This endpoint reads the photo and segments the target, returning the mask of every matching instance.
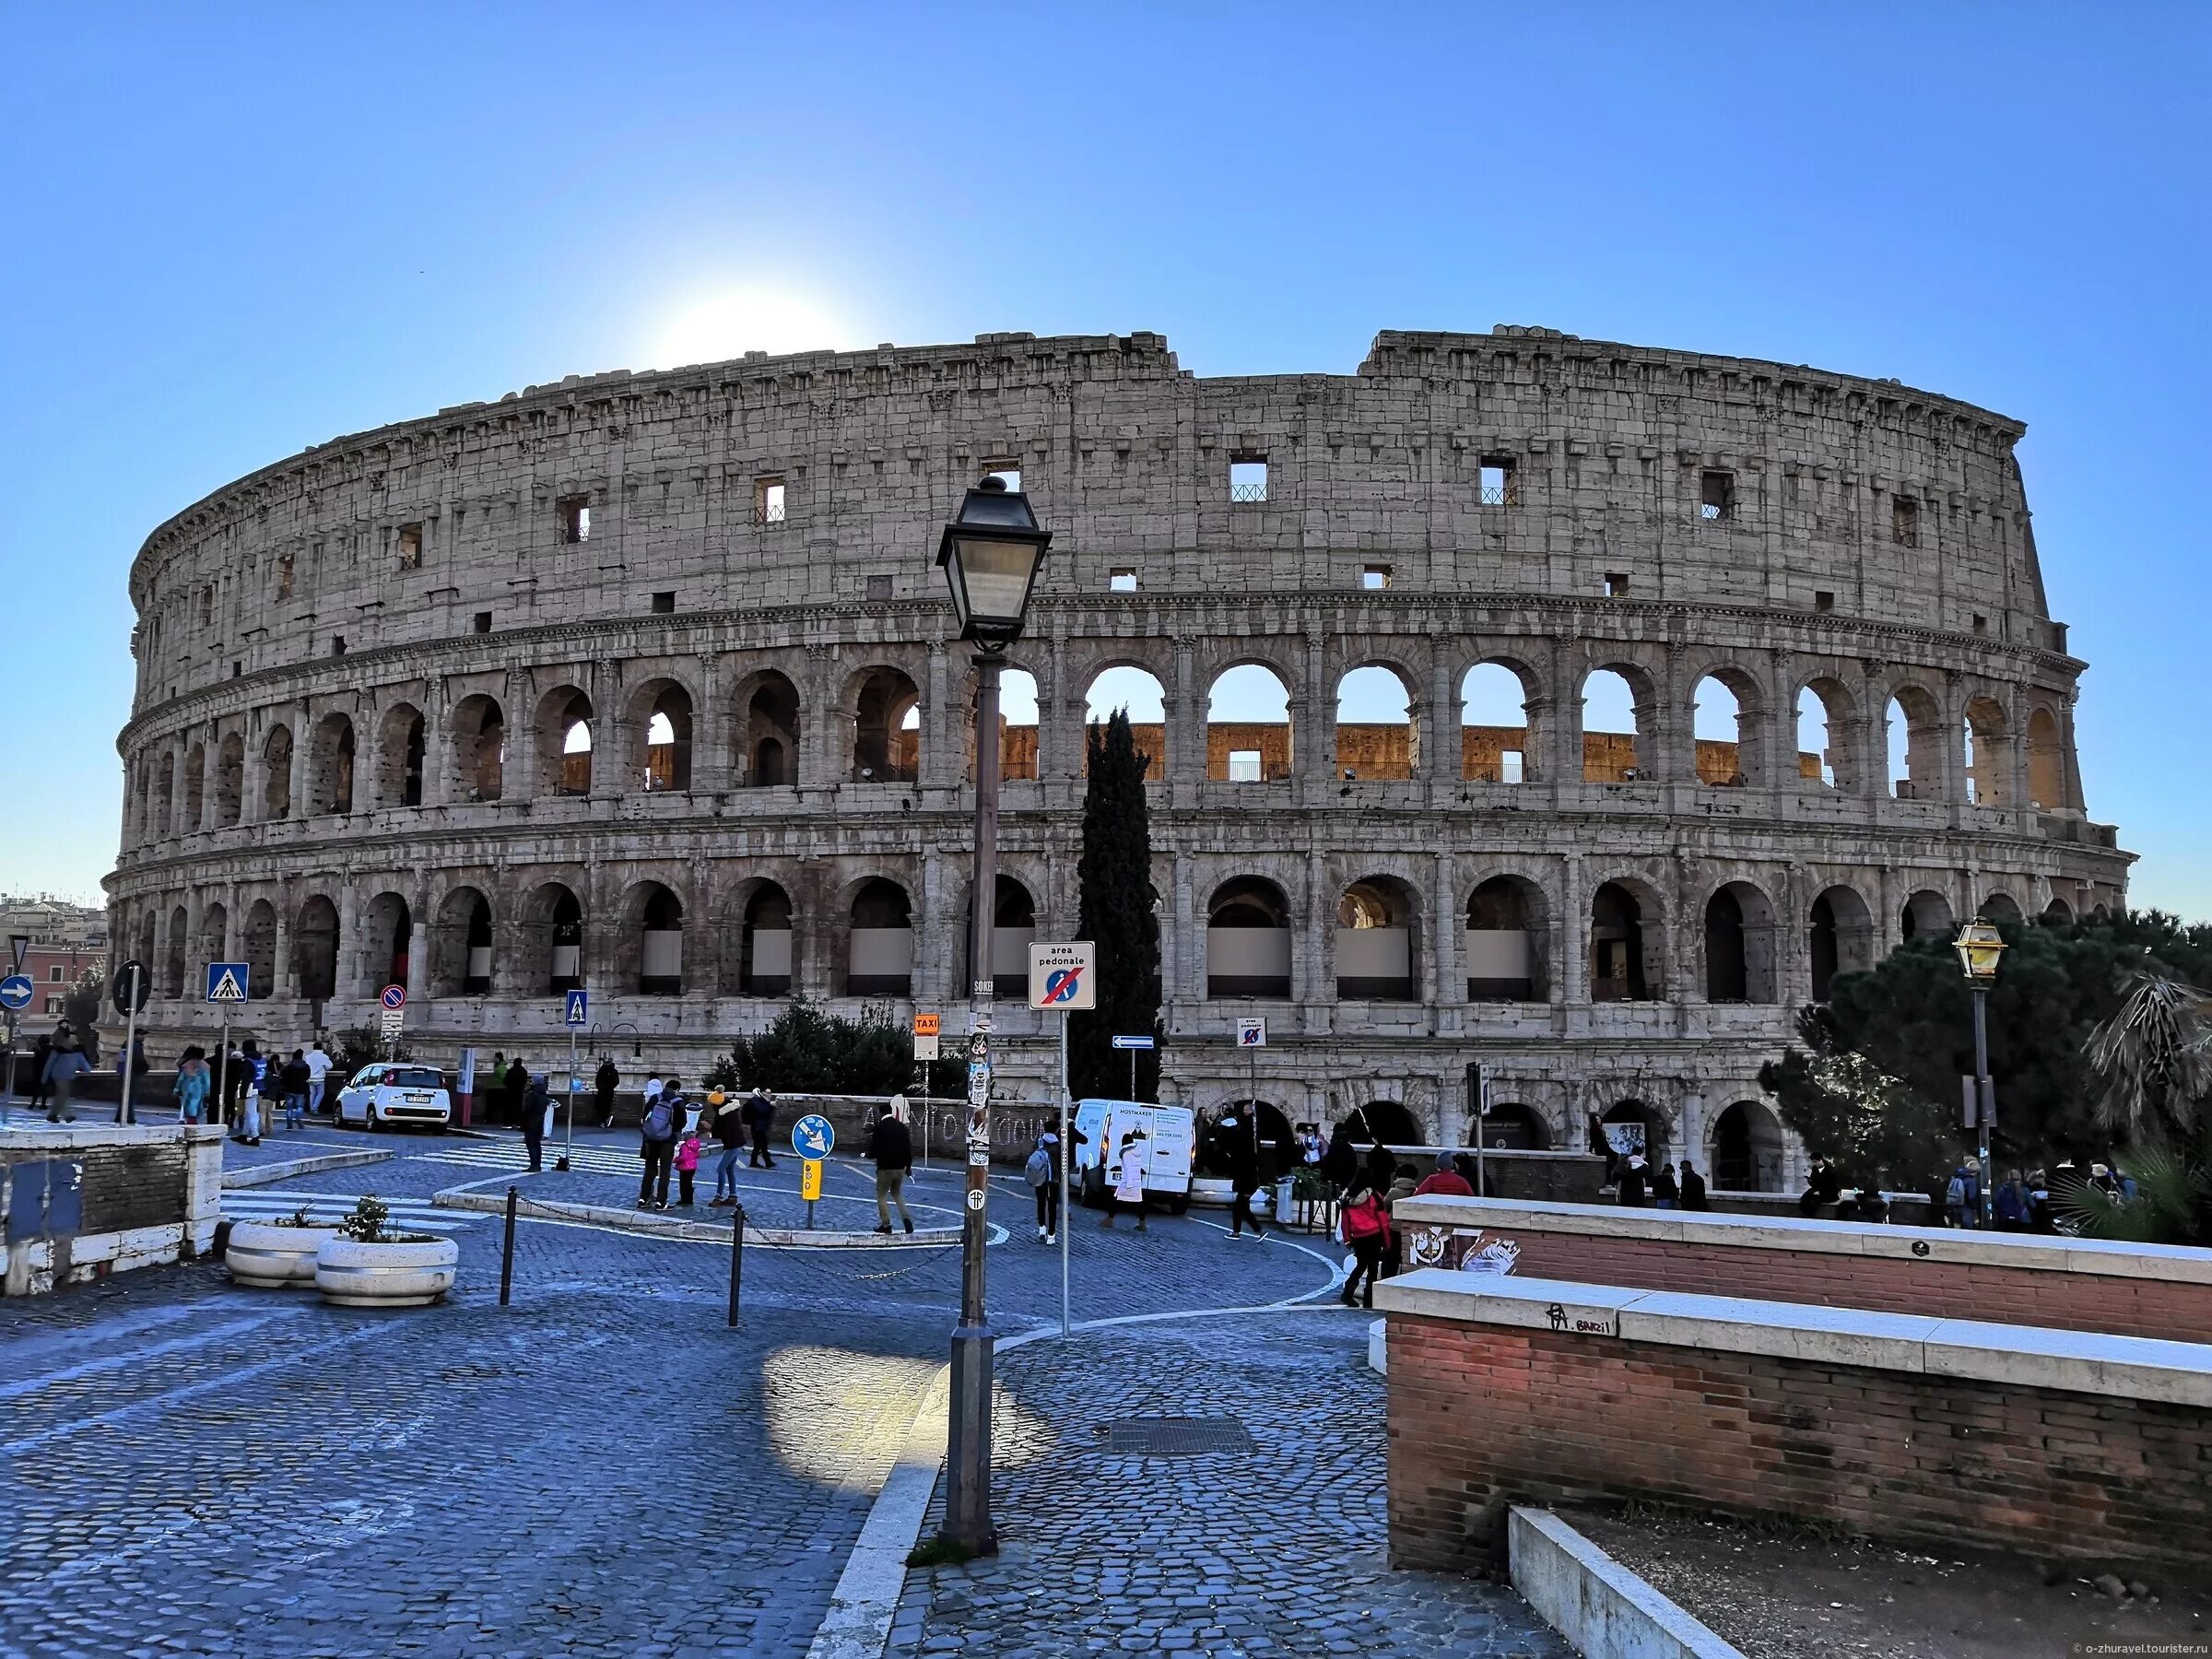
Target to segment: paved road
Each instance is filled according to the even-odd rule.
[[[944,1358],[959,1287],[956,1251],[806,1253],[747,1248],[741,1328],[726,1329],[727,1250],[549,1223],[520,1228],[513,1306],[496,1305],[500,1226],[455,1217],[464,1277],[449,1306],[396,1315],[329,1309],[307,1296],[240,1292],[212,1265],[149,1272],[0,1310],[0,1508],[13,1530],[0,1572],[0,1653],[35,1655],[592,1654],[802,1654],[921,1392]],[[1074,1262],[1077,1319],[1297,1297],[1325,1282],[1325,1264],[1286,1244],[1235,1241],[1198,1218],[1107,1234],[1078,1215]],[[429,1194],[477,1174],[439,1154],[507,1143],[324,1133],[304,1139],[400,1149],[394,1162],[297,1177],[230,1199],[296,1194],[321,1208],[372,1191],[435,1227]],[[1060,1261],[1022,1228],[1027,1200],[1008,1190],[994,1211],[1018,1230],[989,1255],[994,1320],[1008,1335],[1057,1322]],[[950,1171],[923,1179],[925,1201],[951,1196]],[[858,1193],[865,1173],[830,1171]]]

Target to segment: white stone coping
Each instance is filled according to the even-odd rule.
[[[1497,1326],[1564,1331],[1571,1334],[1994,1382],[2212,1409],[2212,1345],[2208,1345],[1816,1305],[1662,1291],[1431,1268],[1384,1280],[1377,1287],[1377,1307],[1384,1312]]]
[[[1546,1621],[1568,1639],[1578,1653],[1630,1659],[1746,1659],[1742,1653],[1570,1524],[1547,1510],[1514,1504],[1508,1511],[1508,1556],[1512,1583]]]
[[[26,1122],[19,1106],[9,1113],[9,1122],[0,1128],[0,1154],[58,1152],[102,1147],[176,1144],[220,1144],[224,1132],[219,1126],[200,1124],[120,1125],[112,1124],[48,1124],[41,1118]]]
[[[1737,1247],[1911,1259],[2117,1277],[2171,1280],[2212,1286],[2212,1250],[2043,1235],[1623,1206],[1430,1194],[1400,1200],[1393,1212],[1401,1223],[1631,1238],[1719,1247]]]

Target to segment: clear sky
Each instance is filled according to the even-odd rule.
[[[9,697],[0,759],[16,785],[0,849],[0,888],[93,897],[117,841],[120,765],[112,745],[131,695],[126,566],[147,531],[208,489],[314,441],[571,373],[704,360],[746,349],[957,341],[983,331],[1158,332],[1201,374],[1353,371],[1378,329],[1485,329],[1498,321],[1900,378],[2026,419],[2022,456],[2052,607],[2088,662],[2077,722],[2089,809],[2139,853],[2135,899],[2212,919],[2207,849],[2208,398],[2206,116],[2212,6],[1979,5],[1016,7],[665,6],[92,6],[0,3],[11,85],[0,145],[11,201],[0,288],[0,535]]]

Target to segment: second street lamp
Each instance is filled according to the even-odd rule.
[[[1965,924],[1953,944],[1972,990],[1975,1066],[1970,1117],[1977,1128],[1980,1171],[1980,1224],[1985,1230],[1993,1225],[1993,1177],[1991,1139],[1994,1118],[1994,1087],[1989,1075],[1986,1031],[1986,1003],[1988,992],[1996,976],[1999,959],[2006,947],[1995,927],[1983,921]]]
[[[990,1508],[991,1419],[994,1337],[984,1313],[984,1254],[991,1149],[989,1110],[993,991],[992,957],[999,757],[999,689],[1006,648],[1022,632],[1035,578],[1052,535],[1039,528],[1026,496],[991,476],[967,493],[959,516],[942,534],[937,562],[946,573],[961,638],[977,645],[975,722],[976,802],[969,961],[971,979],[961,1310],[952,1339],[947,1496],[943,1537],[971,1554],[991,1553],[996,1543]]]

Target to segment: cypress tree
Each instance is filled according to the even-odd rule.
[[[1112,1035],[1152,1033],[1156,1045],[1163,1041],[1159,940],[1144,777],[1147,758],[1137,755],[1126,711],[1115,711],[1102,728],[1093,724],[1088,731],[1088,782],[1078,876],[1080,895],[1079,937],[1096,944],[1097,1010],[1071,1015],[1069,1070],[1072,1097],[1124,1098],[1130,1086],[1129,1053],[1112,1048]],[[1135,1098],[1145,1101],[1158,1099],[1160,1049],[1137,1052]]]

